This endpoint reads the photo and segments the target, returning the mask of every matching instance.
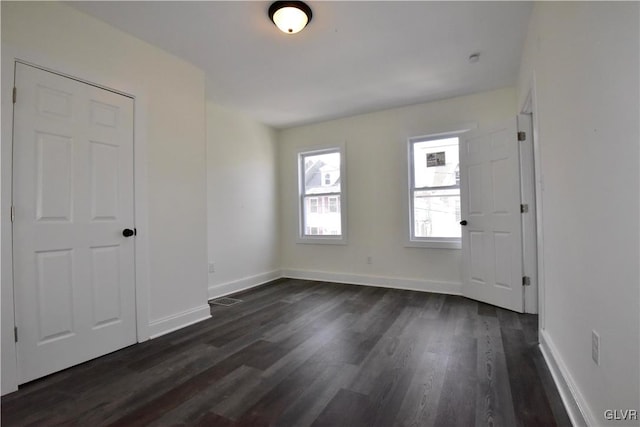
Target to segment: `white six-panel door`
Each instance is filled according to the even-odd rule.
[[[134,270],[134,239],[122,236],[123,228],[133,228],[133,99],[40,69],[16,63],[17,100],[14,109],[13,204],[15,209],[14,232],[14,273],[19,381],[23,383],[113,351],[136,342]]]
[[[468,223],[462,227],[463,289],[464,295],[474,299],[519,312],[523,312],[523,297],[522,274],[523,270],[522,247],[519,143],[517,139],[517,122],[515,118],[490,129],[473,131],[462,136],[460,148],[461,180],[461,207],[462,219]]]

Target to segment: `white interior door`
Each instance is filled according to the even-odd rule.
[[[133,99],[17,62],[15,82],[17,97],[14,109],[13,205],[15,210],[14,229],[14,274],[19,382],[23,383],[113,351],[136,342],[134,270],[134,239],[123,237],[123,228],[133,228]]]
[[[466,225],[462,227],[463,274],[463,294],[474,299],[519,312],[523,312],[523,275],[520,180],[520,166],[517,121],[515,117],[509,121],[489,129],[470,132],[461,137],[460,155],[461,173],[461,206],[462,218]]]

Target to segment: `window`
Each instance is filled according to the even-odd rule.
[[[308,199],[309,207],[309,211],[312,213],[318,213],[318,199],[316,198],[310,198]]]
[[[345,243],[345,212],[343,208],[344,186],[344,174],[343,151],[341,147],[298,153],[299,177],[299,196],[300,234],[299,243]]]
[[[409,140],[409,186],[410,246],[417,246],[449,248],[459,248],[461,243],[460,208],[460,179],[459,156],[459,139],[456,133],[429,137],[413,138]]]
[[[331,197],[327,200],[329,200],[329,204],[328,208],[329,212],[334,213],[335,213],[339,212],[338,203],[338,198],[336,197]]]

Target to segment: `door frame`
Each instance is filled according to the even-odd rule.
[[[134,183],[134,223],[138,231],[134,247],[134,267],[136,322],[136,332],[137,342],[149,340],[149,261],[148,220],[147,141],[147,96],[141,88],[128,82],[116,81],[110,76],[94,69],[88,69],[40,54],[9,46],[3,42],[1,64],[1,107],[3,112],[1,120],[0,181],[0,196],[2,212],[0,216],[1,268],[1,348],[1,395],[18,390],[17,348],[14,338],[15,314],[13,272],[13,238],[11,218],[8,214],[12,202],[13,152],[13,109],[12,94],[15,77],[15,64],[18,62],[44,70],[129,97],[133,99]]]
[[[533,139],[533,126],[531,113],[522,113],[517,116],[518,126],[518,131],[524,131],[526,136],[524,141],[519,141],[520,178],[521,196],[521,204],[526,205],[528,210],[521,215],[521,224],[523,267],[523,276],[528,276],[531,285],[523,287],[523,313],[538,314],[537,280],[538,276],[537,267],[536,209],[534,160]]]
[[[530,222],[531,226],[535,227],[535,251],[536,257],[534,264],[530,264],[535,269],[536,275],[536,280],[531,283],[530,289],[525,289],[525,305],[528,298],[535,298],[538,317],[538,327],[541,331],[545,329],[545,286],[544,265],[543,200],[543,194],[544,184],[542,172],[542,157],[539,133],[539,129],[536,86],[536,77],[535,73],[525,87],[524,97],[520,106],[520,113],[531,116],[532,126],[532,159],[527,160],[533,163],[533,168],[534,178],[531,184],[534,187],[529,189],[532,194],[535,205],[535,220]],[[529,262],[525,258],[525,263]]]

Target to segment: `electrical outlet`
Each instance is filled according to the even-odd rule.
[[[215,271],[215,267],[214,263],[209,263],[208,268],[209,273],[214,273]]]
[[[372,262],[372,258],[371,256],[367,256],[366,261],[367,264],[372,264],[373,260]]]
[[[598,334],[595,330],[592,330],[592,358],[596,365],[599,365],[599,361],[600,353],[599,355],[600,342],[600,338]]]

